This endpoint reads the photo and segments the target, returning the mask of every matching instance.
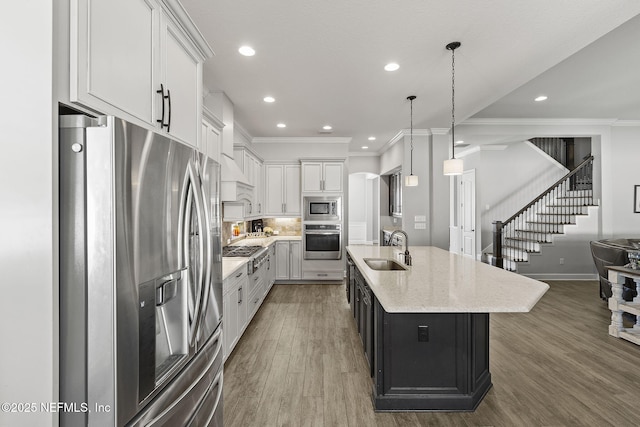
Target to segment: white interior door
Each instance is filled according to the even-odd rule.
[[[459,214],[460,235],[461,237],[460,247],[462,255],[476,259],[476,217],[475,194],[475,170],[470,170],[463,173],[460,178],[459,183],[459,199],[460,205],[458,210]]]

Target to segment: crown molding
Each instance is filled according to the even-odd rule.
[[[295,144],[300,143],[304,144],[317,143],[349,144],[353,138],[350,137],[255,137],[251,139],[252,143],[260,144],[273,143],[291,143]]]
[[[172,17],[175,22],[184,29],[183,34],[192,42],[198,53],[205,60],[214,56],[215,54],[211,47],[186,11],[181,3],[177,0],[162,0],[160,3],[168,14]]]
[[[369,151],[367,152],[348,152],[348,157],[377,157],[381,154],[375,151]]]
[[[380,155],[386,151],[397,142],[406,136],[411,136],[411,129],[402,129],[395,135],[376,152]],[[432,134],[431,129],[413,129],[413,136],[431,136]]]
[[[431,128],[431,133],[434,135],[444,135],[449,133],[450,132],[450,128]]]
[[[246,129],[239,124],[239,123],[234,120],[234,131],[236,131],[241,135],[248,141],[252,141],[254,139],[253,138]]]
[[[559,119],[549,118],[470,118],[459,124],[460,125],[484,125],[495,126],[499,125],[508,126],[529,126],[533,125],[550,126],[611,126],[619,120],[615,119],[590,119],[568,118]]]
[[[216,129],[221,130],[225,127],[225,125],[210,109],[203,105],[202,113],[203,115],[203,119],[215,127]]]
[[[640,127],[640,120],[617,120],[616,122],[612,124],[612,126],[617,127]]]

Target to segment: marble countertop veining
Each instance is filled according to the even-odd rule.
[[[389,312],[529,312],[550,287],[545,283],[476,261],[435,247],[423,246],[409,246],[413,261],[406,271],[377,271],[372,269],[364,262],[363,258],[390,258],[401,261],[398,255],[401,251],[396,247],[355,245],[347,246],[347,250],[384,309]]]

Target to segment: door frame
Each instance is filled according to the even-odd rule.
[[[459,228],[459,253],[464,256],[464,240],[465,236],[464,225],[464,208],[462,198],[464,194],[461,188],[463,181],[469,181],[472,183],[473,193],[470,200],[471,206],[470,214],[473,220],[472,224],[473,240],[472,256],[475,261],[477,258],[477,242],[479,227],[478,229],[476,198],[476,172],[474,168],[469,170],[465,170],[457,179],[458,196],[457,199],[457,208],[458,216],[457,220]]]

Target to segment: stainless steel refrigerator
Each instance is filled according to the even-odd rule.
[[[60,378],[60,426],[222,426],[222,294],[221,213],[219,193],[220,169],[217,163],[184,144],[111,116],[92,118],[82,115],[60,116]]]

